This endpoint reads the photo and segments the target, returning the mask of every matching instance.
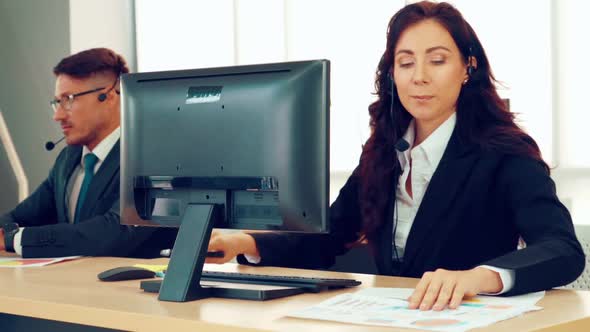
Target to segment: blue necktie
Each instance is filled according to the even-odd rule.
[[[82,185],[79,194],[76,207],[74,222],[75,223],[79,222],[80,214],[86,195],[91,183],[92,179],[94,175],[94,168],[98,160],[98,158],[93,153],[89,153],[84,156],[84,173],[85,173]]]

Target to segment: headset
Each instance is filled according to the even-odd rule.
[[[120,92],[114,88],[116,86],[120,79],[120,77],[123,71],[123,66],[120,58],[117,58],[117,68],[116,73],[117,71],[117,77],[115,81],[109,89],[105,92],[98,95],[98,100],[99,102],[103,102],[107,99],[107,95],[111,90],[115,89],[115,93],[116,92],[119,96]]]
[[[111,87],[105,92],[98,95],[98,100],[99,102],[103,102],[107,99],[107,95],[110,91],[114,89],[119,80],[120,74],[119,75]],[[118,94],[120,94],[120,92],[116,90],[114,91]]]
[[[115,87],[119,81],[120,80],[120,76],[122,73],[122,65],[120,60],[119,58],[118,69],[118,74],[116,79],[112,86],[105,92],[99,94],[98,97],[98,101],[100,102],[104,102],[107,98],[108,93],[115,88],[115,92],[119,95],[120,95],[120,91],[116,90]],[[54,142],[50,141],[46,142],[45,147],[46,151],[50,151],[54,149],[56,145],[65,139],[65,136],[60,139]]]
[[[393,126],[395,122],[393,109],[394,103],[395,83],[393,77],[392,70],[390,69],[387,74],[387,81],[389,90],[388,93],[390,96],[390,118],[392,126]]]

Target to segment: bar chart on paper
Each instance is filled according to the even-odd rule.
[[[524,297],[510,298],[500,298],[485,296],[478,296],[463,302],[459,308],[454,310],[446,309],[442,311],[424,311],[408,309],[408,305],[406,293],[411,294],[411,290],[387,289],[365,289],[355,293],[342,294],[321,303],[288,315],[292,317],[336,321],[357,324],[411,328],[436,331],[466,331],[473,328],[485,326],[520,315],[526,312],[543,309],[534,305],[543,296],[543,292]]]

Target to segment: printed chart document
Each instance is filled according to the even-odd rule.
[[[405,299],[412,294],[413,289],[401,288],[367,288],[354,293],[342,294],[320,303],[293,313],[287,316],[299,318],[335,321],[356,324],[410,328],[435,331],[466,331],[474,328],[486,326],[497,322],[518,316],[530,311],[541,310],[542,308],[535,305],[544,296],[545,292],[539,292],[520,296],[510,297],[477,296],[463,301],[459,308],[454,310],[448,309],[441,311],[424,311],[408,309],[408,303]]]
[[[67,257],[45,258],[32,258],[28,259],[17,257],[0,257],[0,268],[14,268],[37,267],[45,266],[47,265],[65,261],[72,260],[82,257],[83,256],[69,256]]]

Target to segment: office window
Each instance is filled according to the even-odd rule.
[[[331,60],[332,68],[331,103],[331,167],[333,171],[349,172],[357,165],[361,147],[369,135],[367,107],[373,100],[375,70],[384,48],[387,24],[391,16],[404,5],[404,1],[378,0],[367,3],[323,0],[260,0],[256,1],[232,0],[215,1],[201,0],[192,1],[172,0],[165,3],[147,0],[136,0],[138,70],[145,71],[180,69],[270,62],[293,61],[323,58]]]
[[[588,124],[590,117],[586,100],[587,90],[586,77],[590,76],[590,69],[583,64],[583,56],[590,51],[590,43],[586,35],[590,28],[590,23],[585,15],[590,9],[590,3],[571,0],[531,0],[511,1],[507,0],[485,1],[450,0],[473,26],[484,46],[497,79],[505,83],[507,89],[500,89],[501,96],[510,99],[512,111],[518,113],[519,124],[538,142],[544,158],[552,168],[552,176],[556,183],[558,195],[571,212],[575,224],[590,224],[590,157],[586,144],[589,140]]]
[[[557,55],[557,77],[556,92],[558,96],[557,109],[560,152],[559,150],[560,167],[569,168],[590,168],[590,150],[587,142],[590,142],[590,130],[589,132],[590,117],[588,97],[590,86],[588,79],[590,75],[590,67],[586,64],[587,58],[590,53],[590,40],[587,35],[590,30],[590,21],[587,16],[590,11],[590,2],[583,1],[561,0],[556,2],[555,11],[555,17],[558,29],[555,33]]]
[[[451,0],[450,2],[458,8],[476,32],[485,50],[495,76],[505,87],[499,86],[499,92],[502,97],[510,99],[511,111],[517,113],[519,123],[539,144],[544,159],[551,165],[554,160],[553,154],[552,97],[552,61],[550,0],[531,0],[511,1],[507,0],[485,1]]]
[[[149,0],[137,0],[135,4],[136,16],[136,41],[138,65],[138,71],[154,71],[231,65],[234,61],[234,33],[233,0],[218,0],[214,1],[200,0],[169,0],[165,2]]]
[[[375,0],[369,2],[318,0],[171,0],[164,3],[151,0],[135,0],[138,70],[143,71],[179,69],[326,58],[332,62],[331,109],[331,168],[334,187],[330,199],[335,198],[338,188],[357,164],[363,143],[369,135],[367,106],[373,101],[375,69],[385,46],[386,27],[390,17],[408,1]],[[586,31],[590,31],[590,21],[583,15],[590,11],[590,3],[571,0],[472,1],[468,0],[450,0],[473,26],[484,46],[496,77],[504,86],[499,86],[501,97],[510,99],[511,110],[517,113],[519,123],[539,144],[544,158],[554,169],[553,174],[560,197],[571,210],[575,223],[590,223],[590,172],[590,155],[587,151],[589,114],[585,100],[587,85],[584,79],[590,75],[590,69],[584,65],[584,57],[590,49]]]
[[[332,171],[351,172],[358,163],[362,145],[369,136],[368,117],[368,105],[376,99],[373,94],[376,68],[385,48],[387,24],[392,15],[404,5],[403,1],[384,0],[367,2],[350,1],[289,0],[287,4],[287,59],[292,60],[320,58],[327,58],[331,60],[331,100],[331,167]]]
[[[575,224],[590,224],[590,150],[587,145],[590,140],[590,133],[589,129],[590,115],[587,98],[589,87],[587,79],[590,75],[590,68],[584,63],[590,50],[590,41],[587,36],[590,26],[587,14],[590,10],[590,3],[583,1],[561,0],[552,2],[552,10],[554,26],[553,34],[555,59],[554,64],[554,95],[556,99],[554,112],[555,126],[558,134],[555,140],[558,160],[557,167],[553,173],[557,184],[558,193],[568,206]]]
[[[235,33],[236,43],[235,48],[236,56],[236,60],[235,64],[247,64],[264,63],[286,61],[285,23],[284,25],[285,11],[284,1],[270,0],[259,0],[255,1],[247,0],[236,0],[235,15],[236,28]]]

